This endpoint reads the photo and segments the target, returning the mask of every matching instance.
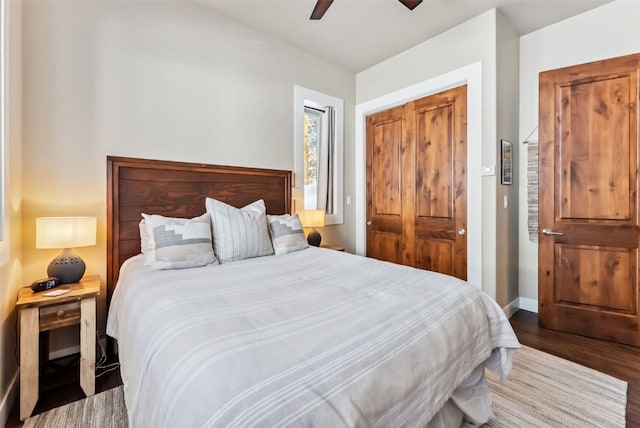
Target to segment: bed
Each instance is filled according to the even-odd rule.
[[[183,269],[150,269],[140,251],[140,213],[187,218],[204,215],[206,197],[240,208],[262,198],[271,219],[291,212],[291,173],[286,171],[108,157],[108,258],[107,281],[109,307],[107,334],[117,340],[130,427],[250,427],[300,426],[309,427],[478,426],[491,417],[490,396],[484,376],[485,366],[506,377],[510,369],[512,354],[519,344],[505,316],[495,302],[471,285],[452,277],[313,246],[279,255],[268,255]]]

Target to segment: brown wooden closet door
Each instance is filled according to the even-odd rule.
[[[629,344],[640,345],[640,333],[638,313],[638,253],[639,233],[637,192],[639,186],[638,77],[640,73],[640,55],[633,55],[540,73],[540,151],[539,184],[540,188],[539,291],[539,316],[541,324],[546,327]]]
[[[466,85],[415,101],[413,111],[413,122],[410,126],[415,129],[415,195],[413,207],[413,221],[408,222],[407,235],[415,237],[415,266],[421,268],[448,274],[467,280],[466,197],[466,155],[467,151],[466,136]]]
[[[466,202],[466,85],[417,100],[367,117],[367,256],[452,275],[466,280],[467,273]]]
[[[401,106],[369,116],[366,121],[366,135],[367,207],[367,256],[396,263],[403,264],[401,250],[406,246],[403,235],[403,167],[402,156],[405,139],[403,135],[405,131],[403,116],[405,107]]]

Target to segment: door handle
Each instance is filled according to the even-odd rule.
[[[554,235],[561,236],[564,234],[561,232],[556,232],[548,228],[544,228],[542,231],[543,234],[548,235]]]
[[[461,228],[458,230],[458,234],[461,235],[465,235],[466,231],[464,228]]]
[[[372,223],[371,220],[367,221],[366,224],[367,226],[371,226]]]

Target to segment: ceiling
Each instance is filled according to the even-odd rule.
[[[317,56],[357,73],[492,8],[498,8],[522,35],[528,33],[607,3],[612,0],[426,0],[411,12],[397,0],[335,0],[322,19],[313,22],[309,19],[316,0],[196,0],[223,15],[232,18],[286,43],[304,49]]]

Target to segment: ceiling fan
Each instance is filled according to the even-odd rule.
[[[331,4],[332,4],[333,0],[317,0],[316,4],[310,17],[311,20],[317,20],[321,19]],[[417,7],[424,0],[399,0],[401,3],[411,10]]]

